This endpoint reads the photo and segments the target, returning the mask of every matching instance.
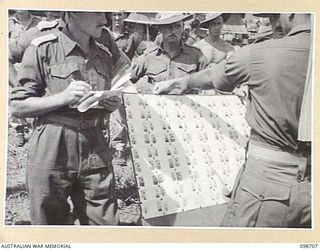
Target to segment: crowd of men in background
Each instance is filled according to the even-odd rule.
[[[247,33],[241,35],[240,40],[237,31],[230,37],[229,31],[229,43],[221,38],[223,34],[223,23],[227,21],[231,14],[216,13],[212,14],[204,13],[195,13],[191,15],[185,15],[183,31],[181,34],[181,41],[186,45],[192,45],[200,49],[203,55],[206,55],[211,58],[202,57],[201,67],[213,65],[221,60],[227,53],[247,44],[262,41],[266,39],[270,39],[274,34],[273,29],[275,29],[276,15],[251,15],[251,19],[245,19],[238,21],[237,25],[245,24]],[[106,28],[109,30],[120,51],[123,51],[130,61],[129,63],[133,66],[137,63],[137,59],[142,56],[147,48],[154,48],[162,43],[163,39],[160,30],[161,25],[156,25],[155,21],[159,13],[142,13],[118,11],[105,13],[107,20]],[[51,32],[52,29],[62,29],[63,25],[59,20],[63,15],[63,12],[55,11],[43,11],[11,10],[9,13],[9,26],[8,30],[9,38],[9,83],[10,87],[14,87],[17,72],[25,50],[31,44],[32,40],[38,37]],[[116,116],[119,128],[118,133],[114,139],[113,145],[115,149],[115,154],[119,164],[126,164],[123,156],[124,148],[127,143],[124,123],[122,122],[124,118],[124,111],[120,109]],[[17,119],[12,115],[10,125],[16,130],[17,142],[17,146],[22,147],[26,141],[25,134],[32,126],[31,121],[23,118]],[[141,85],[137,84],[139,91],[146,92],[149,82],[145,77],[141,76],[137,79],[144,83]],[[216,31],[209,32],[211,27],[215,27]],[[166,79],[162,78],[152,79],[157,81]],[[215,32],[215,36],[209,36],[207,35]],[[137,73],[138,66],[133,67]],[[152,89],[152,85],[150,85],[148,90]],[[241,18],[246,17],[242,13]]]
[[[152,94],[156,83],[176,79],[183,79],[197,72],[214,72],[216,76],[199,74],[204,85],[227,72],[221,68],[220,62],[228,60],[232,62],[234,53],[249,44],[257,44],[270,39],[277,39],[284,36],[283,30],[280,26],[280,14],[250,14],[251,19],[244,19],[248,14],[230,13],[167,13],[125,12],[91,13],[48,11],[40,12],[32,12],[25,10],[10,11],[9,20],[9,84],[13,90],[10,98],[13,111],[9,124],[17,131],[17,146],[25,145],[25,132],[32,127],[32,122],[38,128],[31,146],[35,149],[30,151],[30,164],[28,188],[32,206],[32,224],[66,224],[68,205],[66,201],[68,195],[72,197],[81,224],[118,224],[117,205],[114,198],[113,172],[106,155],[99,153],[101,149],[108,150],[94,130],[103,115],[99,110],[88,110],[85,126],[78,120],[84,116],[66,106],[75,103],[92,90],[103,90],[110,79],[124,70],[130,71],[132,82],[139,93]],[[111,141],[114,165],[125,165],[128,146],[124,107],[115,99],[109,99],[103,106],[108,113],[113,113],[118,127]],[[200,91],[195,80],[192,88],[186,88],[183,84],[175,86],[170,94],[223,94],[225,86],[208,93],[209,87],[201,87],[204,92]],[[41,170],[35,166],[46,164],[49,172],[56,168],[61,172],[61,164],[76,166],[81,162],[79,169],[74,169],[66,176],[49,175],[45,170],[43,175],[36,175]],[[248,90],[245,81],[239,86],[233,81],[234,93],[242,97],[247,97]],[[56,134],[63,136],[65,141],[58,141],[50,149],[45,146],[53,143],[50,138]],[[52,177],[55,183],[64,183],[68,179],[68,188],[60,186],[52,189]],[[242,68],[246,73],[245,62],[230,69],[235,74],[240,73],[235,69]],[[85,142],[76,139],[75,130],[85,137]],[[52,104],[45,103],[48,94],[52,93]],[[84,155],[78,159],[75,144]],[[310,226],[310,212],[306,221],[302,226]],[[297,22],[303,19],[293,17],[289,22]],[[102,192],[101,185],[106,185],[107,194]],[[69,187],[80,183],[81,185],[70,191]],[[57,126],[71,128],[62,132]],[[309,26],[298,32],[311,31]],[[60,150],[65,146],[68,156]],[[36,122],[23,117],[35,117]],[[84,197],[79,197],[79,190],[84,192]],[[61,100],[61,92],[66,100]],[[230,30],[231,25],[235,27],[234,31]],[[98,172],[103,178],[94,175]],[[44,128],[42,124],[51,124]],[[43,185],[43,190],[39,190],[39,186]],[[76,177],[69,177],[76,172]],[[55,151],[48,155],[47,151]]]

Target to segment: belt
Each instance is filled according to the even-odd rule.
[[[301,162],[305,162],[305,165],[310,157],[305,156],[301,153],[292,153],[284,151],[280,150],[282,149],[277,150],[275,149],[269,148],[255,144],[250,141],[249,144],[248,151],[248,155],[253,155],[263,159],[281,162],[287,163],[298,164]]]
[[[297,165],[298,167],[298,181],[302,181],[305,177],[310,175],[311,171],[310,164],[311,166],[311,156],[306,157],[301,153],[293,153],[280,150],[282,149],[275,150],[277,149],[270,148],[255,144],[255,143],[251,141],[249,142],[248,151],[248,156],[252,156],[257,157],[263,160],[264,159],[265,160],[284,163],[289,164]]]
[[[73,118],[66,116],[55,114],[49,114],[43,117],[44,121],[48,121],[54,123],[67,126],[78,129],[83,130],[89,129],[95,127],[101,122],[101,118],[92,118],[90,119],[82,117],[77,118]]]

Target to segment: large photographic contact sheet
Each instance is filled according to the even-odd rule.
[[[227,202],[227,195],[231,190],[238,171],[245,161],[245,149],[250,129],[245,119],[245,107],[237,97],[232,95],[222,96],[211,96],[189,95],[180,96],[131,94],[124,94],[124,100],[134,168],[141,204],[143,218],[147,219],[219,204]]]

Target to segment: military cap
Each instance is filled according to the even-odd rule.
[[[265,18],[271,16],[269,15],[274,15],[279,13],[252,13],[253,16]]]
[[[155,24],[158,25],[166,25],[175,23],[181,21],[183,21],[189,18],[192,18],[192,15],[190,14],[179,13],[163,12],[164,13],[160,13],[157,15]]]
[[[143,24],[155,24],[156,22],[156,17],[157,13],[149,13],[137,12],[133,12],[129,14],[129,16],[125,19],[123,20],[126,22],[136,23]]]
[[[206,16],[205,20],[200,23],[200,27],[203,28],[208,28],[209,24],[209,22],[219,17],[220,15],[223,19],[223,22],[225,22],[229,19],[230,15],[231,14],[221,13],[207,13]]]

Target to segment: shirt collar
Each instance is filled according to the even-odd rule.
[[[184,43],[181,41],[180,43],[179,52],[178,50],[176,54],[175,57],[181,54],[183,51],[185,47]],[[157,53],[168,53],[164,50],[163,45],[163,41],[157,48]]]
[[[76,42],[74,41],[72,36],[67,27],[65,26],[63,30],[60,35],[60,38],[63,44],[64,51],[66,56],[70,54],[76,47],[80,50],[81,50],[80,45]],[[90,38],[89,45],[89,51],[86,57],[88,58],[86,59],[90,59],[98,55],[99,48],[93,38]]]
[[[119,34],[120,33],[116,33],[112,32],[112,34],[114,38],[115,41],[119,40],[123,38],[126,38],[127,37],[129,33],[128,32],[124,32]]]
[[[301,24],[303,25],[298,25],[292,28],[288,34],[287,35],[287,36],[291,36],[301,32],[309,31],[310,33],[311,29],[311,25],[307,24]]]

